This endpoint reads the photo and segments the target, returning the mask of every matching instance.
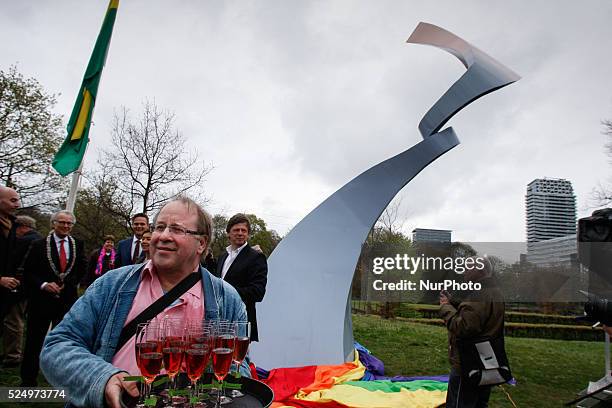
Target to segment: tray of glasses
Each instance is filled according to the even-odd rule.
[[[259,381],[243,376],[237,379],[229,374],[226,378],[226,383],[233,384],[241,384],[240,391],[243,395],[242,397],[232,398],[231,402],[222,404],[222,407],[233,408],[264,408],[270,406],[274,398],[274,394],[271,388]],[[166,391],[169,385],[167,384],[153,388],[152,394],[157,397],[157,404],[155,408],[159,408],[169,406]],[[138,399],[130,397],[127,393],[123,393],[121,401],[123,408],[134,408],[138,406]],[[214,407],[216,400],[216,394],[210,393],[209,397],[202,397],[202,404],[196,404],[197,407]],[[177,389],[182,390],[187,390],[190,384],[187,376],[182,373],[177,378]],[[199,382],[201,384],[211,384],[213,379],[212,373],[205,373]],[[175,399],[173,407],[191,407],[187,398],[181,403],[181,398]],[[226,389],[224,394],[231,396],[231,389]],[[210,389],[204,389],[203,393],[209,393]],[[159,376],[156,381],[160,379],[165,376]]]

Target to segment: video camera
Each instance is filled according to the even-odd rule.
[[[612,276],[612,208],[608,208],[594,211],[590,217],[585,217],[578,220],[577,240],[578,254],[578,258],[581,264],[588,268],[591,273],[595,273],[604,276]]]
[[[595,323],[599,322],[607,326],[612,326],[612,301],[606,298],[600,297],[596,295],[582,291],[579,291],[584,294],[588,299],[584,307],[585,316],[581,319]]]
[[[612,290],[612,209],[608,208],[594,211],[590,217],[581,218],[578,222],[577,240],[578,248],[578,257],[581,264],[588,268],[589,274],[589,292],[579,291],[588,298],[584,307],[585,315],[582,319],[593,323],[600,322],[607,326],[612,326],[612,302],[609,298]],[[592,292],[596,292],[604,296],[597,296]]]

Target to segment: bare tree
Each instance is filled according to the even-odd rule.
[[[400,215],[399,211],[403,198],[398,198],[391,203],[387,206],[377,222],[377,224],[381,227],[390,235],[400,233],[402,229],[406,219],[400,219]]]
[[[113,219],[120,220],[125,229],[127,234],[129,234],[130,222],[131,215],[134,208],[134,204],[130,196],[122,191],[118,188],[117,176],[113,172],[112,164],[99,161],[98,167],[86,173],[84,179],[86,185],[85,190],[88,190],[90,194],[96,197],[97,206]]]
[[[600,183],[597,187],[593,189],[592,194],[592,200],[596,206],[606,206],[612,204],[612,187],[604,185]],[[606,153],[610,158],[610,164],[612,164],[612,120],[605,120],[601,122],[604,127],[603,134],[608,136],[608,141],[605,145],[605,149]]]
[[[61,126],[61,117],[52,111],[56,103],[55,95],[47,93],[39,82],[33,78],[24,78],[13,65],[7,72],[0,70],[0,179],[3,184],[17,189],[26,207],[54,204],[67,191],[67,187],[60,176],[51,170],[50,165],[56,151],[62,141]]]
[[[402,229],[405,223],[406,218],[406,214],[400,214],[400,209],[402,202],[402,198],[398,198],[390,203],[380,216],[375,225],[370,232],[369,239],[370,242],[383,242],[402,241],[409,238],[403,235]]]
[[[160,109],[154,102],[145,101],[141,118],[136,123],[129,115],[129,111],[124,107],[119,113],[115,112],[112,134],[112,149],[104,151],[100,164],[104,173],[110,177],[116,185],[116,197],[127,204],[128,213],[139,212],[150,213],[158,209],[176,194],[189,192],[192,198],[205,201],[201,187],[206,175],[210,172],[211,168],[198,158],[197,151],[186,147],[185,138],[175,127],[175,113]]]

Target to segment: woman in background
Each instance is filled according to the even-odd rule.
[[[115,239],[113,235],[108,235],[104,237],[104,242],[101,248],[94,250],[91,254],[89,259],[87,271],[81,283],[83,287],[88,287],[96,279],[108,271],[117,268],[117,255],[114,246]]]
[[[145,231],[147,232],[144,232],[141,238],[141,247],[142,249],[140,257],[139,257],[137,262],[140,263],[147,262],[150,258],[150,253],[149,251],[151,238],[152,234],[150,231]]]

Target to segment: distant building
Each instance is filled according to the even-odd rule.
[[[413,244],[424,243],[451,243],[451,236],[452,230],[426,229],[421,228],[417,228],[412,231],[412,240]]]
[[[533,264],[540,266],[569,265],[576,265],[577,261],[577,238],[575,233],[571,235],[545,240],[533,243],[530,250],[527,255],[527,261]]]
[[[541,266],[569,262],[576,257],[577,250],[576,239],[576,198],[570,181],[562,179],[546,179],[536,179],[528,184],[525,198],[527,233],[527,261]]]

